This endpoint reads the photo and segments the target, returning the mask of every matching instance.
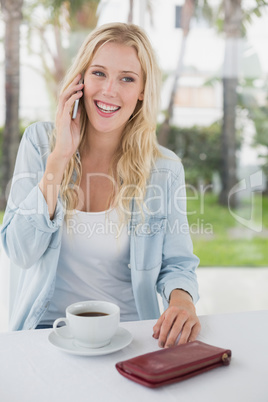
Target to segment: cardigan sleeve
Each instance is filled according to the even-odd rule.
[[[57,232],[62,224],[64,216],[63,206],[58,198],[54,219],[50,220],[47,204],[43,195],[39,187],[39,183],[44,173],[46,165],[47,158],[50,152],[49,141],[49,132],[52,126],[50,123],[35,123],[27,128],[22,138],[18,152],[6,210],[1,231],[2,244],[10,260],[20,267],[27,268],[31,267],[46,251],[48,247],[56,247],[55,243],[59,237]]]
[[[183,165],[178,161],[178,169],[170,186],[168,193],[168,208],[167,221],[162,254],[162,264],[157,283],[157,290],[161,295],[166,308],[169,302],[170,294],[176,288],[186,290],[191,296],[195,304],[199,300],[197,279],[195,271],[199,263],[199,258],[193,252],[193,246],[190,234],[187,216],[185,182]]]

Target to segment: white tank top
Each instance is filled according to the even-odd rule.
[[[121,321],[139,320],[132,289],[131,278],[131,272],[128,266],[130,258],[130,243],[126,225],[120,222],[116,209],[94,213],[75,211],[71,217],[68,224],[64,223],[62,241],[56,278],[55,291],[47,311],[39,324],[52,324],[55,319],[65,315],[65,310],[68,305],[83,300],[106,300],[117,304],[120,308],[120,317]]]

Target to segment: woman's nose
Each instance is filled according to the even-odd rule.
[[[106,80],[103,86],[102,92],[104,96],[106,96],[115,97],[117,92],[116,85],[116,84],[115,80],[111,79],[107,79],[109,80]]]

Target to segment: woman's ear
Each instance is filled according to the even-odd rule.
[[[142,91],[140,95],[139,94],[138,100],[143,101],[144,99],[144,94]]]

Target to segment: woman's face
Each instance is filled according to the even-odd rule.
[[[143,79],[141,66],[135,48],[120,44],[109,42],[98,49],[91,63],[87,69],[84,76],[84,103],[89,118],[90,132],[93,130],[97,133],[113,133],[120,136],[127,122],[135,109],[138,100],[143,100]]]

